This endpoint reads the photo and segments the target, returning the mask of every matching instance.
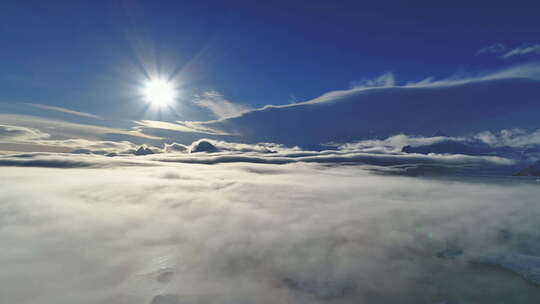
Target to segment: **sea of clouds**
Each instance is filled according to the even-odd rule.
[[[398,171],[405,166],[429,165],[459,167],[471,165],[505,163],[505,159],[482,156],[374,154],[346,150],[311,152],[265,145],[235,149],[213,153],[165,153],[142,156],[124,155],[112,157],[90,154],[46,153],[0,155],[1,174],[0,191],[0,266],[0,303],[112,303],[116,304],[229,303],[533,303],[540,301],[540,289],[517,275],[494,268],[474,264],[469,261],[486,255],[512,253],[540,255],[539,205],[540,185],[535,178],[454,176],[414,177],[400,175]]]
[[[391,73],[354,83],[350,89],[329,92],[311,100],[285,105],[269,105],[256,109],[229,101],[218,92],[210,91],[195,97],[193,104],[206,109],[217,118],[211,121],[123,121],[48,105],[30,104],[0,104],[0,170],[0,303],[30,304],[132,304],[375,303],[475,304],[540,303],[540,179],[540,133],[537,108],[540,91],[540,64],[536,62],[478,75],[458,75],[437,81],[430,77],[418,82],[399,83]],[[48,112],[33,117],[35,108]]]

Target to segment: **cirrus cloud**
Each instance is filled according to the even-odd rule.
[[[503,55],[503,58],[508,58],[527,55],[540,55],[540,44],[535,44],[537,45],[533,45],[518,47],[513,49],[509,51]]]

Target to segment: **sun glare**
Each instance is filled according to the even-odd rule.
[[[144,86],[143,90],[143,94],[146,100],[152,104],[152,105],[161,106],[167,105],[172,103],[176,97],[176,91],[175,87],[172,83],[162,79],[154,78],[147,81]]]

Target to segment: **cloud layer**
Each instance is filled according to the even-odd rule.
[[[540,299],[540,290],[517,277],[467,264],[468,259],[493,253],[540,254],[536,221],[540,213],[537,204],[540,189],[534,180],[459,178],[429,180],[416,178],[374,175],[359,166],[326,166],[319,163],[296,162],[287,164],[219,163],[212,165],[157,161],[153,155],[131,158],[60,154],[30,154],[10,157],[24,161],[52,159],[90,164],[93,168],[78,167],[73,169],[0,167],[6,179],[0,184],[0,241],[3,247],[0,257],[0,302],[52,304],[75,303],[224,303],[439,303],[445,301],[490,303],[497,302],[528,303]],[[451,248],[460,248],[465,254],[452,260],[439,253]]]

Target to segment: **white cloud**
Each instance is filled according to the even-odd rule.
[[[300,147],[287,147],[283,145],[279,144],[271,143],[261,143],[249,144],[241,143],[229,142],[218,140],[208,139],[204,138],[194,142],[191,145],[191,150],[196,146],[202,141],[210,142],[218,151],[239,152],[250,152],[265,153],[288,152],[295,152],[300,151]]]
[[[3,176],[10,177],[0,182],[0,241],[3,249],[0,253],[0,298],[6,303],[70,304],[101,304],[152,303],[152,299],[172,299],[204,304],[263,303],[438,303],[450,300],[462,302],[519,302],[521,294],[526,301],[538,302],[537,287],[489,269],[467,266],[466,260],[489,253],[518,252],[531,255],[539,250],[537,229],[539,186],[525,181],[467,178],[434,180],[374,175],[357,166],[324,166],[314,163],[294,163],[282,165],[237,163],[211,165],[168,163],[164,165],[151,160],[153,156],[122,158],[70,155],[88,163],[102,162],[103,166],[90,169],[18,168],[1,168]],[[436,253],[452,247],[463,249],[464,255],[452,260],[437,258]],[[502,231],[511,235],[509,239],[500,237]]]
[[[349,143],[337,145],[340,150],[347,151],[354,151],[388,153],[392,153],[401,152],[402,148],[406,146],[421,146],[428,145],[447,140],[462,141],[466,140],[463,138],[440,136],[429,137],[411,136],[403,134],[399,134],[383,139],[379,139],[365,140]]]
[[[508,58],[527,55],[532,54],[540,55],[540,44],[532,45],[526,45],[507,50],[507,47],[501,43],[497,43],[490,46],[488,46],[477,51],[477,54],[499,54],[504,53],[500,58]]]
[[[195,97],[193,101],[196,105],[207,109],[214,114],[216,118],[220,119],[239,115],[244,112],[251,109],[246,105],[241,104],[229,101],[223,95],[216,91],[207,91]]]
[[[527,63],[495,71],[472,74],[461,73],[440,79],[436,79],[432,77],[428,77],[420,81],[410,82],[400,84],[395,78],[393,73],[387,72],[376,78],[371,80],[367,79],[362,81],[363,85],[353,86],[353,89],[331,91],[324,94],[311,100],[293,104],[277,105],[268,105],[258,109],[240,113],[236,116],[241,116],[246,113],[263,110],[267,108],[282,108],[295,107],[300,105],[324,102],[332,102],[356,93],[376,89],[384,88],[389,89],[397,87],[408,88],[432,88],[449,87],[486,81],[498,80],[516,78],[527,78],[536,80],[540,80],[540,63]]]
[[[482,143],[494,148],[501,147],[523,148],[540,146],[540,129],[533,130],[517,129],[504,129],[497,132],[487,131],[482,132],[468,136],[457,137],[443,136],[434,136],[430,137],[412,136],[400,134],[383,139],[376,139],[364,140],[342,144],[329,144],[329,146],[334,146],[343,151],[357,151],[368,152],[391,153],[400,152],[404,146],[418,147],[431,145],[445,141],[458,142],[473,145]]]
[[[540,55],[540,43],[536,45],[524,46],[515,48],[509,51],[503,55],[503,58],[507,58],[532,54],[539,55]]]
[[[521,129],[505,129],[498,132],[492,132],[488,131],[479,133],[476,137],[487,144],[494,146],[523,147],[532,146],[536,146],[540,145],[540,129],[532,131]]]

